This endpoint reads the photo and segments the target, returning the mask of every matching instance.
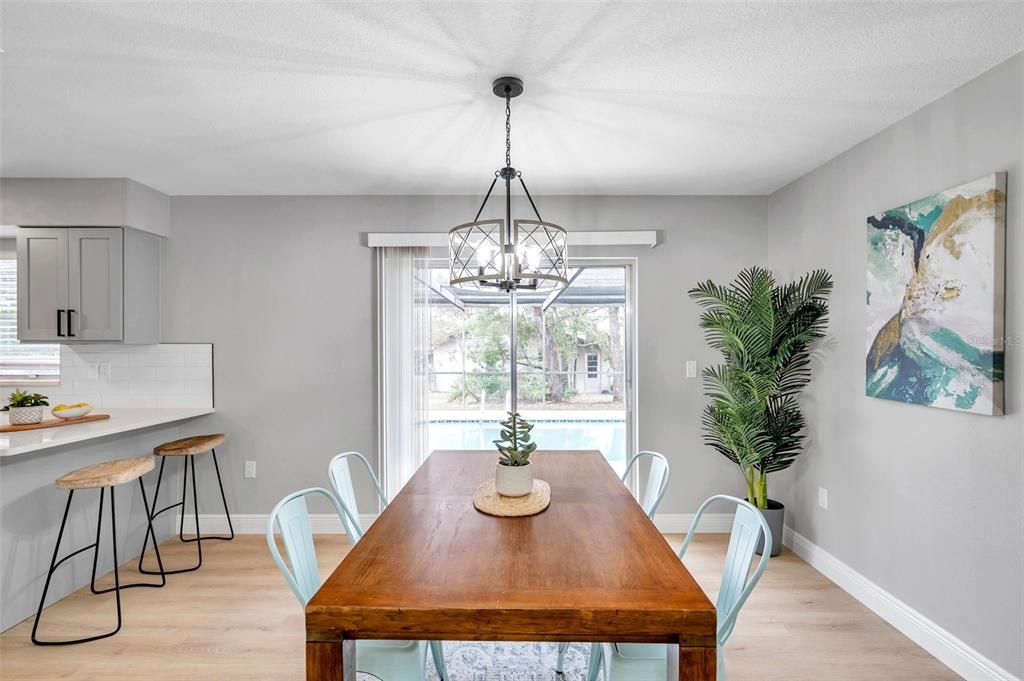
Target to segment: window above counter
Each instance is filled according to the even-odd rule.
[[[60,383],[60,347],[56,344],[19,343],[17,335],[17,263],[14,239],[0,239],[0,386],[20,385],[25,386],[35,386],[56,385]]]

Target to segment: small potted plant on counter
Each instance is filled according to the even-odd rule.
[[[530,455],[537,447],[536,443],[531,441],[530,431],[534,428],[516,412],[509,412],[509,418],[501,424],[501,438],[493,441],[500,453],[499,461],[496,467],[495,488],[498,494],[511,497],[520,497],[530,494],[533,489],[533,475],[532,464],[529,459]]]
[[[37,393],[32,394],[17,390],[8,396],[9,419],[10,425],[27,425],[41,423],[44,413],[44,407],[50,406],[47,397]]]

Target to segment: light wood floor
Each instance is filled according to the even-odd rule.
[[[116,637],[89,644],[46,648],[33,646],[29,639],[32,623],[30,619],[0,635],[0,679],[7,681],[64,679],[98,681],[182,681],[188,679],[219,681],[302,681],[304,645],[302,612],[269,556],[262,536],[240,536],[234,541],[205,543],[203,570],[171,577],[165,589],[133,589],[123,592],[124,627]],[[743,611],[726,651],[729,681],[939,681],[959,678],[788,551],[772,562]],[[40,636],[78,636],[110,625],[114,612],[110,596],[91,596],[87,588],[46,609]],[[727,537],[723,535],[698,535],[688,553],[686,565],[709,593],[715,594]],[[322,536],[317,541],[325,576],[348,550],[343,536]],[[195,547],[172,540],[161,547],[167,565],[182,565]],[[123,569],[121,581],[132,581],[139,576],[131,569]],[[678,547],[681,536],[670,536],[670,541]]]

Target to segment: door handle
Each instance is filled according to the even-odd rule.
[[[61,309],[57,309],[57,337],[64,337],[65,335],[62,330],[62,322],[63,320],[62,315],[65,311]]]
[[[73,309],[67,309],[67,337],[75,337],[75,335],[72,331],[73,325],[73,320],[72,315],[76,311]]]

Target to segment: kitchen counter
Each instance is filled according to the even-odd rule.
[[[14,456],[41,450],[175,422],[213,413],[214,408],[114,408],[96,410],[92,413],[109,414],[111,418],[107,420],[56,427],[0,434],[0,457]],[[7,425],[8,419],[6,412],[0,412],[0,425]]]

